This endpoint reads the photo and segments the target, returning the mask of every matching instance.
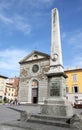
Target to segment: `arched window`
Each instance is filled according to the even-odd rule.
[[[35,87],[39,86],[38,85],[38,81],[34,79],[32,82],[32,86]]]

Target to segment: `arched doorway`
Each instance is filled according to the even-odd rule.
[[[38,103],[38,81],[34,79],[32,82],[32,103]]]

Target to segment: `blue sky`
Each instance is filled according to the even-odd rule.
[[[71,67],[73,68],[77,66],[81,68],[82,68],[82,0],[0,0],[0,75],[2,75],[10,77],[19,76],[20,72],[20,66],[18,62],[34,50],[35,50],[50,54],[51,36],[51,10],[54,8],[58,8],[60,21],[61,40],[62,46],[62,50],[63,64],[65,69]]]

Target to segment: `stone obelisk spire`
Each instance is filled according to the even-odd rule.
[[[59,18],[59,16],[58,11],[56,8],[52,10],[52,21],[51,36],[51,52],[50,67],[50,71],[52,74],[52,72],[54,73],[57,72],[55,73],[59,72],[63,72],[64,70],[63,71],[62,57],[61,41],[60,34]]]

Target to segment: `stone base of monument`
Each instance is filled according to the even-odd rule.
[[[72,130],[72,129],[76,130],[78,129],[74,126],[66,122],[70,119],[66,117],[56,117],[39,114],[33,115],[32,114],[30,118],[28,118],[29,114],[28,113],[26,117],[26,113],[25,111],[22,115],[21,113],[21,117],[23,114],[23,118],[22,116],[18,121],[7,122],[0,124],[0,130],[45,130],[43,129],[48,130],[56,130],[54,129],[59,130]],[[25,117],[24,119],[24,115],[25,113]]]
[[[59,116],[71,117],[73,114],[73,109],[71,105],[68,101],[67,99],[63,98],[59,98],[61,97],[57,98],[54,99],[52,98],[46,100],[42,106],[41,104],[41,113],[44,114],[54,116],[56,116],[61,117]]]
[[[46,74],[48,78],[48,98],[45,100],[43,105],[41,105],[41,113],[44,114],[54,116],[59,116],[57,117],[61,116],[70,117],[73,115],[73,111],[72,106],[66,98],[66,87],[65,83],[66,81],[66,77],[67,77],[65,73],[61,72],[57,73],[53,73],[49,72],[50,73],[46,73]]]

